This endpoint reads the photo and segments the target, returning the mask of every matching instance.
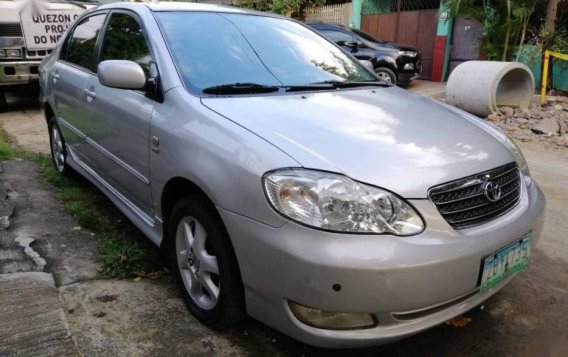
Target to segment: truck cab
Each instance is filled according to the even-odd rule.
[[[39,65],[43,58],[51,52],[64,32],[79,14],[95,3],[68,2],[33,2],[13,0],[0,0],[0,112],[7,110],[6,92],[37,88],[38,74]]]

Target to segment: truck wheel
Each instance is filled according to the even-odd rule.
[[[5,112],[7,109],[7,104],[5,91],[1,90],[0,91],[0,113]]]

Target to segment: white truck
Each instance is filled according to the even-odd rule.
[[[97,4],[93,2],[63,0],[59,1],[9,0],[0,0],[0,112],[7,110],[6,92],[36,85],[38,77],[38,68],[42,59],[51,52],[65,31],[82,12]]]

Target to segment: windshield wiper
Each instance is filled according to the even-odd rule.
[[[326,81],[315,83],[313,84],[326,84],[331,85],[335,88],[345,88],[365,86],[372,86],[389,87],[393,85],[386,82],[380,81],[343,81],[329,80],[331,81]]]
[[[234,83],[232,84],[226,84],[209,87],[202,90],[203,93],[210,94],[245,94],[264,93],[268,93],[272,92],[279,91],[279,86],[273,86],[265,85],[254,83]]]
[[[314,83],[303,85],[283,85],[279,86],[258,84],[259,83],[238,83],[226,84],[208,87],[202,90],[203,93],[208,94],[222,95],[231,94],[247,94],[268,93],[280,91],[281,89],[287,92],[312,91],[319,90],[327,90],[339,88],[346,88],[364,86],[382,86],[387,87],[392,85],[385,82],[377,81],[335,81],[327,81]]]
[[[303,91],[324,90],[328,90],[336,88],[333,85],[325,83],[321,82],[323,83],[312,84],[302,85],[295,85],[281,86],[288,92]]]

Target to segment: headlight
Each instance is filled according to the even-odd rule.
[[[288,169],[273,172],[266,174],[263,179],[263,184],[267,197],[274,208],[283,215],[293,220],[311,227],[338,232],[385,234],[391,234],[403,236],[416,234],[422,232],[424,228],[424,223],[419,215],[412,206],[391,192],[356,182],[343,175],[304,169]]]
[[[417,56],[417,52],[413,51],[399,51],[399,54],[403,56],[411,57],[415,57]]]
[[[17,49],[9,49],[7,50],[6,51],[6,56],[9,57],[21,57],[21,50]]]
[[[5,57],[6,55],[6,51],[2,49],[0,49],[0,57]]]

